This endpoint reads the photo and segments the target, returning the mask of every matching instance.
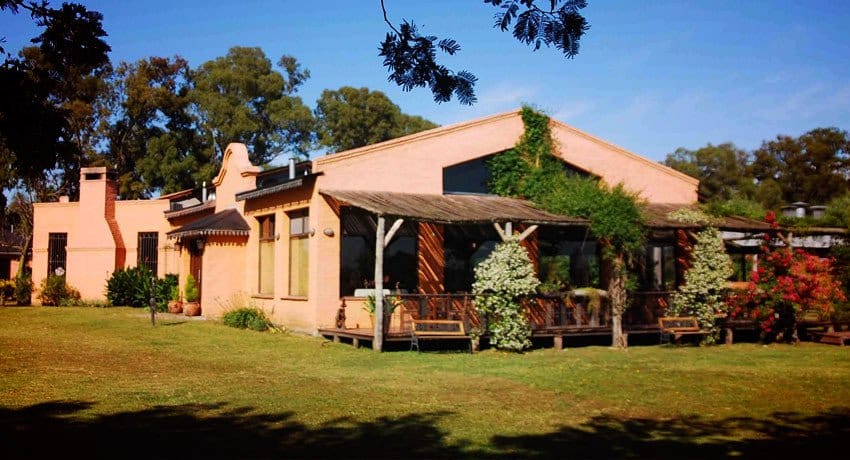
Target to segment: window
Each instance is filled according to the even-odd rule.
[[[594,238],[588,234],[585,228],[563,228],[543,227],[538,230],[538,248],[539,276],[541,281],[547,284],[546,288],[560,290],[584,287],[601,287],[599,248]]]
[[[308,295],[309,245],[309,217],[308,210],[304,209],[299,211],[288,213],[290,224],[290,242],[289,251],[290,255],[289,266],[289,292],[290,296],[305,297]]]
[[[66,252],[67,244],[67,233],[49,233],[48,248],[48,276],[57,274],[57,269],[61,268],[63,273],[67,271],[66,260],[67,256]]]
[[[668,291],[675,290],[677,286],[676,277],[675,247],[671,245],[648,245],[646,253],[646,264],[645,287],[651,290],[658,291]]]
[[[147,267],[155,276],[158,272],[158,232],[138,232],[137,259],[137,266],[141,267],[142,266]]]
[[[340,258],[340,295],[352,296],[357,288],[369,288],[374,286],[376,221],[375,216],[360,210],[343,207],[341,214],[341,224],[342,232]],[[398,289],[404,292],[416,292],[418,284],[418,224],[406,219],[384,250],[384,271],[385,275],[384,288],[389,289]],[[387,225],[392,225],[392,220],[388,220]]]
[[[258,292],[262,294],[273,294],[274,290],[274,263],[275,241],[275,215],[258,216],[260,230],[259,235],[259,269]]]

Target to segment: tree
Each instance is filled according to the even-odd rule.
[[[734,197],[752,197],[754,192],[754,186],[747,170],[749,156],[747,152],[738,148],[733,143],[724,143],[715,146],[709,143],[704,147],[694,150],[689,150],[683,147],[678,148],[675,152],[667,155],[663,164],[699,180],[699,195],[707,201],[728,200]]]
[[[421,117],[404,114],[383,92],[371,91],[367,88],[355,88],[346,86],[335,90],[325,90],[317,102],[315,113],[317,124],[317,136],[320,144],[335,151],[342,151],[376,143],[433,128],[437,125]]]
[[[610,187],[594,178],[567,174],[560,161],[552,153],[554,145],[549,125],[549,118],[525,106],[521,112],[526,131],[513,149],[496,156],[489,164],[491,175],[491,189],[498,195],[519,197],[529,199],[549,212],[590,219],[590,231],[600,242],[607,267],[608,293],[612,309],[612,343],[614,347],[625,348],[627,344],[622,327],[622,316],[628,306],[627,290],[628,268],[632,263],[633,255],[643,247],[645,231],[641,202],[635,194],[628,191],[621,185]]]
[[[766,193],[757,193],[765,200],[779,192],[779,196],[784,203],[800,201],[816,204],[825,203],[847,191],[850,174],[850,137],[847,132],[834,128],[816,128],[796,138],[780,135],[773,140],[763,142],[760,148],[754,152],[754,159],[750,169],[752,175],[759,183],[759,188],[766,188]]]
[[[189,110],[190,102],[191,74],[187,61],[179,56],[172,58],[152,57],[135,62],[119,64],[110,80],[115,92],[111,105],[112,121],[108,129],[108,148],[104,155],[105,162],[118,173],[119,191],[122,198],[129,199],[148,197],[156,191],[168,193],[191,187],[203,180],[209,180],[214,173],[210,160],[211,152],[198,132],[195,120]]]
[[[440,40],[435,36],[421,35],[417,26],[411,21],[404,21],[397,27],[389,20],[384,0],[381,4],[384,20],[391,30],[381,44],[379,55],[384,58],[383,64],[390,73],[388,79],[408,91],[416,87],[429,87],[437,103],[450,101],[453,95],[463,104],[471,105],[478,101],[473,91],[477,78],[471,73],[464,70],[455,72],[437,63],[436,54],[437,49],[449,55],[457,53],[462,48],[455,40],[448,38]],[[483,0],[488,4],[499,9],[494,26],[505,32],[512,28],[512,34],[519,41],[533,47],[536,52],[542,45],[552,46],[559,50],[568,58],[572,58],[579,53],[580,40],[589,27],[586,20],[579,11],[587,6],[586,0]]]
[[[190,92],[190,98],[195,104],[203,132],[212,141],[218,160],[230,142],[241,142],[247,144],[251,161],[255,164],[265,164],[278,155],[287,152],[296,155],[305,155],[311,144],[314,121],[310,110],[295,93],[309,76],[309,71],[301,67],[294,57],[284,56],[277,62],[286,74],[273,70],[271,62],[259,47],[232,47],[226,55],[204,63],[194,73],[195,86]]]
[[[85,156],[93,152],[93,146],[97,141],[94,135],[94,120],[101,114],[97,102],[103,93],[102,74],[110,68],[107,53],[111,50],[102,38],[107,35],[102,27],[102,15],[77,4],[64,3],[60,9],[49,8],[47,1],[40,3],[7,0],[0,3],[0,7],[16,13],[21,9],[27,10],[43,30],[41,34],[31,41],[39,46],[25,48],[17,58],[7,57],[0,69],[0,150],[11,159],[11,167],[19,178],[26,184],[43,178],[48,171],[61,167],[65,191],[74,194],[81,162]]]

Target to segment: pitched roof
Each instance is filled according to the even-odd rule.
[[[164,213],[166,218],[169,219],[180,217],[192,214],[206,210],[214,209],[216,205],[216,200],[207,200],[209,201],[192,206],[184,208],[173,210],[166,210]]]
[[[169,239],[173,239],[196,236],[248,236],[250,231],[250,227],[241,215],[236,209],[227,209],[188,224],[167,233]]]
[[[588,220],[549,213],[534,207],[530,202],[524,200],[484,195],[458,195],[414,194],[387,192],[320,190],[321,194],[343,203],[381,215],[385,215],[409,218],[413,220],[449,224],[474,224],[500,222],[514,222],[568,226],[584,226],[588,224]]]

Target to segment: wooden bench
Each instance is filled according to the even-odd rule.
[[[845,346],[846,342],[850,342],[850,331],[844,331],[842,332],[809,332],[813,335],[817,342],[827,344],[832,344],[841,346]]]
[[[470,339],[466,332],[464,322],[456,320],[423,320],[413,319],[411,322],[411,351],[415,348],[420,352],[420,339],[433,340],[448,339],[457,340]],[[472,345],[470,340],[470,352],[472,352]]]
[[[674,343],[679,343],[682,337],[688,335],[694,335],[699,336],[707,334],[700,327],[695,317],[659,317],[660,339],[660,343],[669,343],[672,336]]]

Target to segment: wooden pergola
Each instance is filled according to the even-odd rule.
[[[376,293],[383,293],[383,252],[405,220],[431,223],[455,225],[493,225],[502,239],[506,240],[514,235],[513,228],[514,223],[530,225],[517,237],[521,241],[533,233],[540,225],[585,227],[590,223],[585,219],[553,214],[537,208],[531,203],[524,200],[485,195],[465,195],[413,194],[392,192],[321,190],[321,194],[340,205],[352,206],[375,214],[377,219],[374,276]],[[384,335],[384,308],[383,295],[375,295],[374,347],[375,351],[382,351]],[[388,220],[392,222],[388,230],[386,226]]]

